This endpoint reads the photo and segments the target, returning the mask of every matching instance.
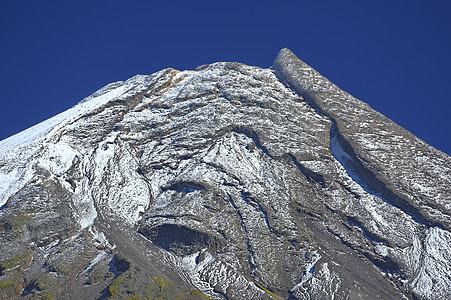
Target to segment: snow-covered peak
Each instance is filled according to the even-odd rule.
[[[291,297],[301,299],[358,298],[362,299],[416,297],[449,299],[451,265],[445,259],[451,252],[449,190],[451,158],[436,151],[366,105],[338,88],[287,49],[283,49],[270,70],[229,62],[212,63],[187,72],[168,69],[149,75],[137,75],[125,81],[109,84],[68,110],[27,130],[0,142],[0,251],[8,263],[0,257],[0,283],[6,286],[4,278],[14,281],[14,288],[31,281],[19,294],[70,299],[74,291],[79,295],[94,295],[108,290],[118,298],[164,296],[160,292],[177,291],[174,297],[185,298],[202,294],[192,291],[193,287],[213,299],[274,299]],[[17,266],[18,257],[26,257]]]

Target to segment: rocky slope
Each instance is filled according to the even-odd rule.
[[[303,62],[287,49],[282,49],[269,70],[237,63],[217,63],[201,66],[192,72],[166,69],[151,75],[138,75],[124,82],[112,83],[82,101],[73,108],[0,143],[0,299],[24,298],[93,299],[119,298],[262,299],[449,299],[451,295],[451,198],[451,158],[420,140],[368,106],[340,89]]]

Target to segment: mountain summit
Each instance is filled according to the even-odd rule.
[[[221,62],[201,66],[192,71],[163,70],[151,75],[138,75],[125,81],[109,84],[67,111],[0,142],[0,298],[121,299],[175,298],[198,299],[451,299],[451,158],[427,144],[370,107],[337,87],[286,49],[282,49],[270,69],[264,69],[237,63]]]

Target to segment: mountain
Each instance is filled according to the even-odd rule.
[[[193,71],[163,70],[151,75],[138,75],[125,81],[109,84],[67,111],[0,142],[0,299],[51,299],[146,299],[150,298],[227,299],[451,299],[451,158],[418,138],[330,82],[287,49],[282,49],[269,70],[226,61],[202,66]]]

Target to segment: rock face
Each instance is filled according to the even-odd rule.
[[[368,106],[340,89],[303,62],[287,49],[282,49],[270,70],[237,63],[217,63],[201,66],[193,71],[164,70],[148,76],[138,75],[126,81],[108,85],[67,111],[12,137],[0,142],[0,299],[55,297],[61,299],[85,298],[89,299],[162,297],[196,299],[451,299],[451,158],[420,140]]]

